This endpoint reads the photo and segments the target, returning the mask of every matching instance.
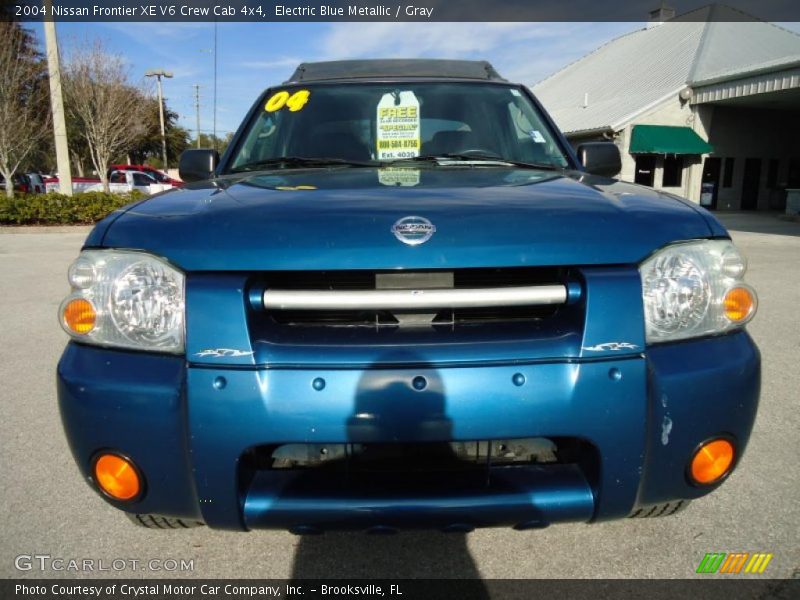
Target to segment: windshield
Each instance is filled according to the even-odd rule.
[[[147,175],[152,178],[158,182],[163,183],[168,183],[170,179],[167,175],[157,170],[148,170],[146,171],[142,171],[143,174]]]
[[[291,157],[285,164],[290,166],[308,164],[304,159],[334,159],[330,161],[372,164],[447,156],[461,160],[504,160],[561,168],[568,167],[568,160],[535,105],[516,87],[493,84],[459,83],[350,83],[284,87],[271,89],[264,98],[264,103],[249,122],[227,164],[226,172],[255,170]]]

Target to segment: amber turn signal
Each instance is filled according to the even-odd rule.
[[[95,326],[97,316],[94,307],[90,301],[82,298],[74,298],[65,304],[63,310],[63,320],[65,325],[71,332],[82,335],[88,334]]]
[[[748,320],[754,313],[756,306],[756,298],[752,290],[746,287],[738,286],[731,289],[726,293],[723,301],[725,314],[731,321],[738,323]]]
[[[717,438],[704,443],[697,450],[690,464],[690,475],[694,482],[701,484],[713,484],[720,480],[728,474],[734,462],[735,452],[733,443],[726,439]]]
[[[115,454],[103,454],[94,462],[94,479],[100,489],[113,499],[125,501],[136,498],[141,493],[142,485],[138,471],[131,460]]]

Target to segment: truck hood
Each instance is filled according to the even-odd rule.
[[[679,240],[707,237],[715,233],[697,209],[676,198],[639,186],[577,172],[562,173],[514,168],[440,166],[425,168],[345,168],[286,170],[223,178],[159,194],[108,220],[91,235],[86,245],[138,249],[161,255],[187,271],[206,270],[236,271],[492,267],[637,263],[660,246]],[[407,216],[425,217],[437,228],[428,242],[413,246],[400,242],[392,232],[393,223]]]

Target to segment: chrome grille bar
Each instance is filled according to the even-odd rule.
[[[372,290],[345,291],[325,290],[294,290],[266,289],[263,294],[263,307],[268,310],[414,310],[451,308],[470,308],[564,304],[567,299],[567,287],[560,284],[531,286],[465,289]]]

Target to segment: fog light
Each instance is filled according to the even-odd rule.
[[[690,474],[693,481],[700,484],[710,484],[718,482],[729,473],[734,461],[735,453],[734,445],[727,439],[714,439],[702,444],[695,453],[690,464]]]
[[[132,461],[117,454],[102,454],[96,460],[93,467],[95,481],[102,491],[115,500],[129,501],[139,496],[142,489],[141,479],[138,470]]]
[[[757,301],[754,293],[750,288],[742,286],[738,286],[731,289],[725,294],[723,302],[725,315],[731,321],[735,323],[742,323],[748,321],[753,315],[755,311]]]
[[[95,309],[91,302],[82,298],[73,298],[64,304],[62,312],[63,323],[69,332],[82,335],[88,334],[94,329],[97,317]]]

